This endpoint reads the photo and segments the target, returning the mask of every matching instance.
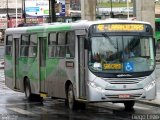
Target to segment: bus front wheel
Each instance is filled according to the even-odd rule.
[[[67,91],[67,100],[69,108],[69,109],[73,110],[76,109],[77,105],[76,107],[76,102],[73,89],[73,86],[74,85],[70,84]]]
[[[133,107],[135,103],[135,101],[124,101],[125,110],[133,110]]]

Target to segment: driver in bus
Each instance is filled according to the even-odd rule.
[[[130,51],[128,47],[126,47],[122,54],[122,58],[125,60],[128,60],[126,59],[136,56],[134,54],[131,50]]]

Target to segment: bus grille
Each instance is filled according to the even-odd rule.
[[[124,98],[126,99],[139,99],[137,98],[141,97],[142,94],[132,94],[132,96],[131,94],[129,98]],[[107,98],[112,99],[123,99],[123,98],[119,98],[119,95],[106,95]]]
[[[109,82],[111,84],[135,84],[140,82],[145,79],[145,77],[142,77],[138,78],[117,78],[119,79],[115,78],[109,78],[104,80],[108,80],[106,81]]]

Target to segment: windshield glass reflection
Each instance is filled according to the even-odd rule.
[[[91,36],[90,42],[91,40],[90,49],[91,47],[89,54],[89,66],[91,70],[95,71],[112,73],[119,72],[117,73],[132,72],[140,72],[149,71],[153,70],[154,66],[154,57],[153,46],[153,42],[151,37],[147,37],[129,36],[112,36],[102,35],[104,36],[92,37]]]

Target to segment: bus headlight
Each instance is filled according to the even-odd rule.
[[[93,82],[89,82],[88,85],[91,86],[91,87],[96,89],[96,90],[104,93],[105,91],[105,89],[99,86],[95,83]]]
[[[155,85],[156,81],[155,80],[153,81],[149,84],[144,87],[145,90],[148,91],[152,89]]]

